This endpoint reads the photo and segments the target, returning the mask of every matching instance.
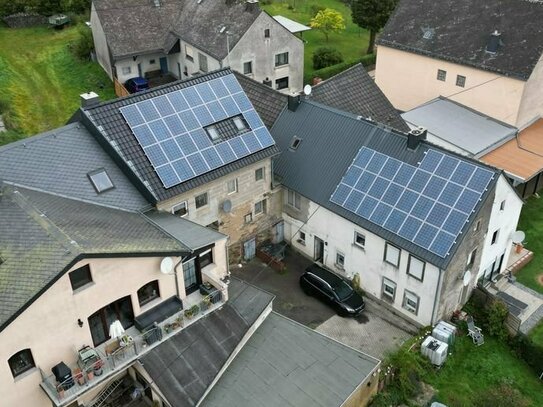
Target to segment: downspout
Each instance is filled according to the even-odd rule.
[[[440,267],[439,271],[439,275],[438,282],[436,289],[436,292],[434,298],[434,304],[432,312],[431,323],[432,326],[434,323],[434,319],[436,311],[436,305],[437,305],[439,301],[438,300],[440,296],[442,277],[442,270]]]

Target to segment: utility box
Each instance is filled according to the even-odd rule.
[[[421,352],[424,356],[428,357],[433,365],[438,366],[442,366],[446,360],[448,349],[448,345],[432,336],[428,336],[423,342],[421,346]]]

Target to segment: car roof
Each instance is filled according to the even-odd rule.
[[[316,264],[313,264],[307,268],[306,271],[324,280],[329,283],[329,284],[334,285],[342,281],[340,277]]]
[[[146,79],[142,77],[137,77],[129,79],[135,83],[135,84],[139,85],[143,85],[148,83],[147,79]]]

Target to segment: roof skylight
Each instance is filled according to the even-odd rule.
[[[87,174],[88,177],[96,191],[99,194],[114,188],[114,186],[109,176],[104,168],[100,168]]]

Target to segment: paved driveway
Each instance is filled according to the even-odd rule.
[[[378,358],[383,358],[386,353],[396,349],[415,332],[412,327],[403,320],[395,316],[372,301],[366,300],[366,310],[358,319],[338,317],[331,308],[312,297],[305,295],[299,286],[298,280],[300,276],[311,261],[300,255],[287,251],[285,262],[287,266],[287,271],[281,274],[268,267],[258,259],[254,260],[240,268],[234,267],[230,270],[233,275],[275,295],[273,310],[354,348]]]

